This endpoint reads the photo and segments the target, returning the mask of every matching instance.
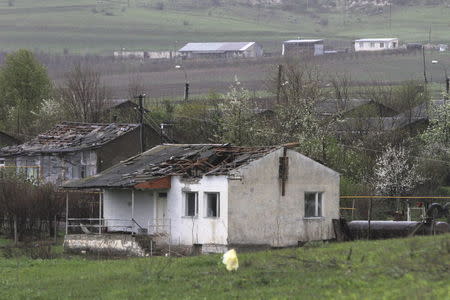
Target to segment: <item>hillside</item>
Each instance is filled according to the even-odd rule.
[[[179,258],[160,257],[116,260],[98,260],[80,257],[48,259],[4,258],[0,255],[0,299],[227,299],[409,299],[446,299],[450,293],[450,235],[446,235],[377,241],[362,241],[342,243],[310,243],[301,248],[297,248],[242,254],[238,253],[240,268],[236,273],[226,272],[219,255]]]
[[[300,37],[321,37],[333,40],[351,40],[358,37],[397,36],[403,41],[417,41],[450,42],[450,35],[448,31],[450,27],[450,7],[444,4],[400,6],[401,0],[397,0],[389,10],[382,0],[380,5],[360,5],[371,1],[313,1],[243,0],[235,1],[213,0],[107,0],[103,1],[85,0],[12,0],[0,2],[0,50],[9,51],[19,48],[27,48],[51,52],[62,52],[64,48],[71,53],[96,53],[111,54],[112,50],[121,48],[134,49],[177,49],[187,41],[215,41],[222,40],[237,41],[252,40],[260,42],[268,51],[279,51],[281,40]],[[433,4],[433,0],[426,1]]]

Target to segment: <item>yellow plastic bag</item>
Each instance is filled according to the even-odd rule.
[[[226,265],[226,269],[229,271],[235,271],[238,269],[239,265],[236,251],[233,249],[232,249],[224,253],[222,262]]]

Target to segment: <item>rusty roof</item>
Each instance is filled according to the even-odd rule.
[[[197,177],[212,175],[227,175],[231,171],[237,168],[245,165],[266,155],[267,154],[280,148],[280,146],[258,147],[241,147],[228,144],[163,144],[155,147],[145,152],[120,163],[98,174],[91,177],[67,183],[62,186],[65,188],[129,188],[141,183],[150,181],[168,176]]]
[[[41,134],[29,141],[23,144],[5,147],[0,149],[0,156],[10,156],[25,155],[35,153],[46,153],[69,152],[77,151],[87,149],[97,148],[125,134],[134,130],[140,126],[139,124],[121,124],[113,123],[109,124],[99,123],[88,123],[64,122]]]

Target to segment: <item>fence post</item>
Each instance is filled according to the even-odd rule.
[[[18,240],[17,224],[17,217],[18,216],[14,215],[14,242],[15,246],[17,246]]]
[[[352,220],[354,220],[354,216],[355,204],[355,199],[352,199],[352,211],[351,216]]]
[[[369,202],[368,217],[368,237],[367,235],[368,240],[370,240],[371,234],[371,223],[372,207],[372,203],[373,199],[371,197]]]
[[[68,208],[69,204],[69,194],[70,193],[66,192],[66,215],[65,213],[66,223],[65,233],[67,236],[68,232],[68,218],[69,206]]]
[[[54,240],[55,244],[57,240],[57,231],[58,227],[57,222],[57,217],[55,214],[54,219]]]

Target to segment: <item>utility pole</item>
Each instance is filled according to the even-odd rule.
[[[423,62],[423,69],[424,81],[426,85],[428,83],[426,71],[426,67],[425,52],[425,48],[422,44],[422,48]]]
[[[175,68],[177,69],[181,69],[184,73],[185,82],[184,97],[184,101],[187,101],[189,97],[189,83],[187,73],[183,65],[176,65]]]
[[[391,2],[392,0],[389,2],[389,29],[391,32],[392,18],[392,2]]]
[[[144,111],[143,102],[145,95],[146,94],[141,94],[138,96],[134,98],[138,98],[139,102],[139,108],[138,106],[139,111],[139,115],[140,131],[140,151],[141,153],[144,152],[145,147],[144,138]]]
[[[278,65],[278,69],[277,86],[277,104],[280,104],[280,98],[282,83],[281,85],[282,71],[282,67],[284,67],[280,64]]]

